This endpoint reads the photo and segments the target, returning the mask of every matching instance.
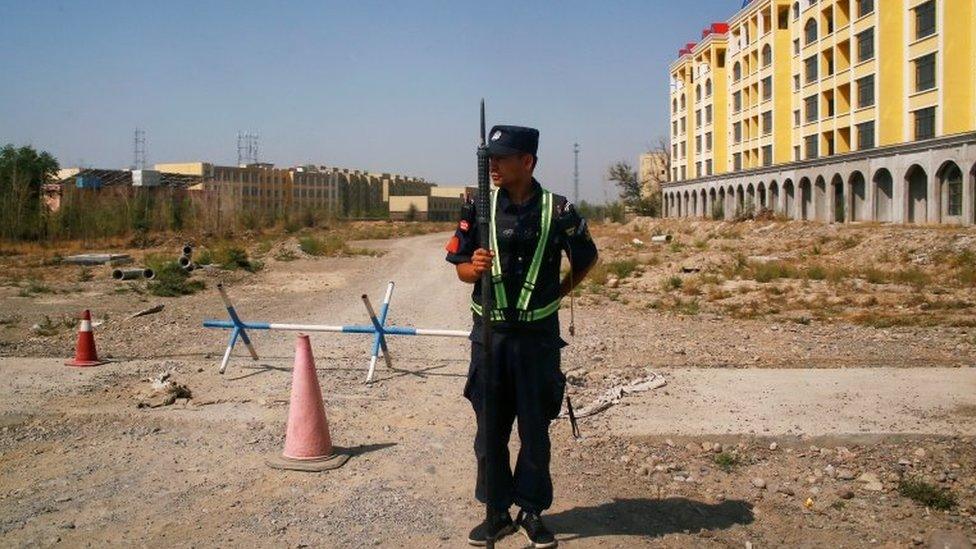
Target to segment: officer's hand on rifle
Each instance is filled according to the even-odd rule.
[[[480,277],[485,271],[489,271],[491,269],[493,257],[493,253],[483,248],[479,248],[473,253],[471,263],[476,275]]]

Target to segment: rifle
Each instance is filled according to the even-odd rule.
[[[493,372],[492,355],[492,319],[491,311],[494,310],[491,293],[492,286],[490,269],[481,274],[481,292],[483,340],[483,363],[481,384],[482,394],[482,411],[485,447],[485,464],[483,469],[486,506],[486,548],[494,549],[495,541],[491,528],[492,512],[491,505],[494,481],[491,466],[496,458],[493,446],[496,419],[495,415],[494,394],[491,381]],[[483,98],[480,105],[480,144],[477,151],[478,186],[477,219],[481,248],[490,251],[490,225],[493,214],[490,207],[489,156],[486,142],[485,103]]]

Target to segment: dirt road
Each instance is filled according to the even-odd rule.
[[[223,377],[215,369],[225,335],[198,327],[204,316],[222,317],[215,291],[168,303],[166,315],[135,321],[125,329],[106,325],[105,353],[114,343],[135,357],[84,371],[63,367],[58,359],[0,358],[0,540],[4,546],[87,546],[126,545],[303,547],[460,547],[482,509],[471,500],[473,413],[460,394],[468,364],[465,339],[401,338],[391,344],[398,372],[379,367],[375,386],[363,386],[370,340],[365,336],[314,335],[313,345],[335,443],[355,454],[344,468],[325,474],[280,472],[266,467],[263,460],[281,450],[295,334],[263,333],[254,338],[262,360],[254,364],[240,351]],[[972,369],[951,371],[932,390],[901,391],[925,381],[912,371],[771,371],[664,370],[672,385],[630,400],[583,423],[584,441],[573,441],[564,422],[553,425],[556,501],[549,522],[566,546],[584,547],[769,545],[854,546],[907,542],[921,530],[948,529],[975,535],[968,509],[974,498],[972,440],[952,437],[972,434]],[[361,292],[380,300],[387,280],[397,280],[389,322],[427,327],[466,328],[470,321],[466,306],[468,292],[443,260],[444,234],[367,244],[389,249],[385,256],[301,261],[277,265],[229,289],[245,319],[292,322],[365,323]],[[894,518],[883,494],[858,490],[848,511],[829,506],[834,479],[805,484],[801,477],[818,466],[804,459],[832,459],[803,449],[811,442],[790,425],[812,436],[851,424],[868,426],[868,431],[843,428],[841,434],[923,433],[931,457],[918,466],[945,466],[958,481],[964,513]],[[634,316],[580,311],[591,328],[564,367],[573,371],[590,362],[590,349],[603,345],[601,362],[611,369],[634,360],[631,351],[642,346],[641,337],[622,338]],[[169,370],[194,393],[191,401],[154,409],[135,407],[148,377]],[[808,417],[854,399],[877,421],[822,422],[822,431],[806,427]],[[879,443],[854,441],[858,472],[878,470],[874,453],[912,451],[882,438]],[[721,411],[737,402],[735,384],[750,388],[742,422],[714,422],[706,407]],[[738,472],[720,473],[711,460],[712,442],[745,458]],[[764,458],[770,439],[797,450],[785,463]],[[830,387],[841,381],[846,391],[823,390],[827,403],[817,410],[810,386]],[[775,490],[773,477],[795,485],[791,495]],[[816,489],[817,505],[804,508],[805,489]],[[791,392],[803,396],[803,406],[782,406]],[[877,392],[876,375],[893,381],[889,391]],[[939,407],[955,419],[928,421]],[[500,547],[523,547],[519,536],[503,540]],[[649,414],[669,414],[675,421],[646,421]],[[771,480],[761,488],[749,478],[762,474]],[[773,401],[755,397],[766,390],[782,396]],[[699,435],[710,435],[703,451]]]

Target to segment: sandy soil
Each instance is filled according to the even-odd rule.
[[[224,377],[215,372],[225,334],[200,328],[202,318],[223,316],[213,282],[224,279],[244,318],[295,322],[364,323],[361,292],[378,301],[389,278],[397,282],[389,321],[426,327],[467,328],[467,290],[443,261],[444,234],[364,244],[389,250],[384,256],[273,261],[259,274],[216,273],[203,293],[174,300],[115,293],[97,280],[82,293],[33,296],[2,295],[0,314],[30,319],[91,306],[103,324],[96,328],[100,353],[116,357],[114,363],[86,370],[62,367],[75,337],[69,331],[51,337],[25,336],[8,326],[0,336],[0,522],[2,546],[172,545],[189,546],[460,547],[482,510],[473,500],[472,411],[460,394],[467,366],[467,342],[457,339],[397,339],[391,344],[398,372],[379,367],[377,384],[363,386],[369,343],[367,336],[313,336],[313,345],[335,443],[354,454],[347,466],[324,475],[283,472],[267,468],[263,461],[281,450],[295,334],[263,333],[254,338],[262,360],[254,364],[240,349]],[[973,352],[964,329],[876,328],[671,315],[609,301],[580,304],[576,311],[578,331],[563,359],[579,407],[606,389],[657,371],[670,380],[666,387],[624,398],[617,406],[581,422],[584,439],[574,441],[564,420],[553,424],[555,504],[547,519],[565,546],[594,547],[864,546],[924,544],[951,536],[976,537],[976,454],[973,443]],[[950,512],[929,509],[897,493],[902,478],[920,478],[951,491],[959,502]],[[161,408],[138,408],[152,377],[168,370],[193,396]],[[159,301],[166,304],[162,313],[129,320],[128,314]],[[524,547],[524,538],[513,536],[499,546]],[[726,472],[719,464],[718,455],[733,456]]]

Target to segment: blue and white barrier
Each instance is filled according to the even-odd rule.
[[[370,362],[366,382],[371,383],[378,357],[381,350],[388,367],[392,369],[391,357],[385,336],[407,336],[468,337],[469,331],[462,330],[428,329],[385,325],[394,286],[392,280],[388,285],[379,315],[376,315],[367,295],[363,294],[362,298],[371,322],[371,325],[328,325],[255,322],[246,322],[241,319],[222,285],[218,284],[218,291],[227,310],[230,320],[203,320],[204,328],[230,329],[231,333],[228,344],[222,359],[219,372],[224,373],[238,338],[243,341],[253,360],[259,360],[247,330],[267,330],[313,332],[326,332],[374,335]]]

